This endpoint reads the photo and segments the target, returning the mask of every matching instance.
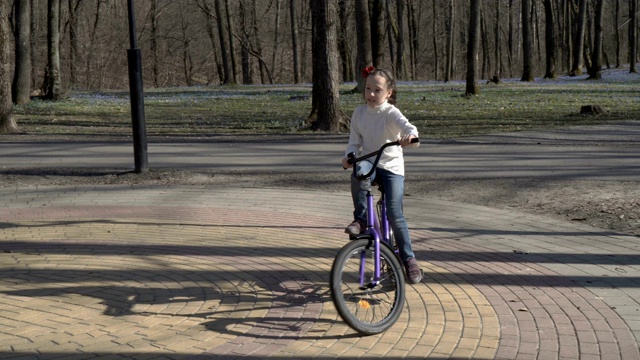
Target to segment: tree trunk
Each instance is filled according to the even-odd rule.
[[[30,86],[32,89],[36,89],[39,83],[35,71],[38,68],[36,60],[36,56],[38,48],[36,42],[32,40],[34,36],[38,33],[40,23],[35,19],[37,19],[38,9],[36,0],[30,0],[30,30],[31,34],[29,43],[31,56],[30,55],[31,61],[29,72],[32,73]]]
[[[338,17],[339,21],[338,36],[338,46],[342,73],[341,82],[357,80],[353,78],[352,63],[349,33],[350,19],[347,8],[347,0],[338,0],[338,10],[339,14]],[[357,20],[356,25],[357,27]]]
[[[271,64],[271,73],[274,74],[276,73],[276,57],[279,51],[279,41],[280,23],[281,1],[277,0],[275,2],[276,7],[276,11],[274,27],[274,35]]]
[[[449,0],[449,15],[447,21],[447,49],[446,64],[445,77],[444,81],[447,82],[451,81],[453,69],[454,59],[454,51],[455,29],[455,11],[454,0]]]
[[[531,6],[530,0],[522,0],[521,13],[522,11],[522,33],[523,55],[523,73],[521,81],[529,82],[534,80],[532,71],[533,51],[530,16]]]
[[[514,0],[509,0],[508,24],[508,37],[507,42],[508,50],[509,72],[509,77],[512,78],[513,76],[513,68],[514,48],[515,44],[513,32],[514,32],[513,20],[515,10],[514,9]]]
[[[489,73],[491,65],[490,60],[490,56],[488,34],[486,22],[483,9],[481,7],[480,12],[480,22],[481,44],[480,48],[482,49],[482,70],[480,74],[480,78],[488,79],[490,78]]]
[[[557,77],[556,68],[556,53],[557,45],[556,47],[555,22],[555,15],[552,0],[544,0],[545,20],[545,38],[546,60],[546,69],[544,78],[553,79]]]
[[[98,36],[98,28],[100,23],[101,15],[101,7],[104,3],[100,1],[96,3],[95,17],[92,28],[90,32],[91,34],[87,50],[86,63],[86,74],[87,72],[86,83],[88,88],[91,88],[93,79],[90,75],[93,73],[92,68],[93,60],[96,56],[94,51]]]
[[[532,9],[530,13],[535,17],[535,21],[532,22],[534,29],[533,33],[534,35],[534,43],[537,50],[538,63],[542,63],[542,52],[541,45],[542,43],[540,35],[540,20],[538,8],[538,2],[534,0],[532,3]]]
[[[233,83],[237,83],[236,75],[238,71],[237,70],[237,64],[235,56],[235,47],[233,33],[231,26],[232,26],[231,15],[229,3],[229,0],[224,0],[225,10],[226,18],[225,20],[227,28],[227,32],[229,44],[229,52],[231,67],[231,74]]]
[[[247,18],[246,9],[244,5],[244,1],[240,0],[239,3],[239,11],[238,16],[242,31],[240,44],[241,46],[240,53],[241,57],[242,83],[246,85],[252,84],[252,73],[250,55],[249,50],[251,46],[247,29],[251,28],[247,22]]]
[[[466,88],[465,95],[478,95],[480,92],[477,79],[477,71],[478,63],[477,65],[480,37],[480,18],[481,0],[470,0],[470,16],[468,32],[467,55],[466,59],[467,61],[467,65]]]
[[[432,22],[433,32],[432,36],[434,60],[434,75],[436,82],[440,78],[439,73],[440,67],[439,60],[439,53],[438,44],[437,37],[438,39],[437,24],[437,18],[438,20],[436,3],[434,0],[432,3]]]
[[[69,55],[69,76],[70,80],[69,88],[75,87],[78,83],[76,60],[79,56],[78,24],[78,18],[77,13],[80,2],[79,0],[68,0],[69,23],[69,44],[70,48]]]
[[[372,0],[370,24],[371,32],[371,40],[372,62],[373,66],[380,66],[383,58],[383,36],[385,27],[384,20],[384,8],[381,0]]]
[[[158,0],[151,0],[150,17],[151,22],[150,26],[150,30],[151,34],[150,43],[152,59],[152,66],[153,82],[155,87],[157,88],[160,86],[159,75],[159,61],[158,38],[158,25],[157,21],[159,13],[158,8]]]
[[[251,13],[252,17],[252,33],[254,41],[255,46],[255,50],[261,60],[263,53],[262,42],[260,36],[261,32],[258,26],[257,7],[256,0],[252,0],[252,9]],[[266,62],[260,61],[258,65],[259,65],[260,75],[261,84],[272,83],[271,81],[267,80],[267,72],[269,72]]]
[[[8,133],[17,132],[18,129],[13,112],[13,104],[11,98],[11,74],[10,63],[11,51],[10,47],[11,41],[11,28],[9,22],[9,6],[8,1],[0,1],[0,133]]]
[[[223,0],[215,0],[214,4],[217,21],[219,42],[220,44],[222,61],[223,65],[223,70],[224,76],[222,80],[222,84],[230,84],[235,82],[233,77],[230,57],[230,53],[228,45],[228,41],[226,21],[226,16],[223,15],[222,10],[223,12],[221,1]]]
[[[570,72],[570,76],[576,76],[582,74],[582,55],[584,48],[585,26],[586,21],[587,5],[588,0],[580,0],[579,7],[579,11],[578,16],[576,20],[576,29],[574,41],[573,55],[573,59],[572,66]]]
[[[629,26],[628,47],[629,51],[628,60],[630,64],[630,73],[637,73],[636,63],[638,54],[638,45],[637,41],[638,29],[638,0],[629,0],[629,19],[630,17]]]
[[[294,83],[296,84],[300,83],[300,64],[298,46],[298,27],[296,14],[295,8],[296,0],[290,0],[289,6],[290,10],[291,36],[292,47],[293,67],[293,71]]]
[[[31,77],[31,38],[31,11],[30,0],[17,0],[15,8],[16,27],[15,48],[15,70],[13,80],[12,92],[13,102],[20,105],[28,103],[30,99]]]
[[[409,45],[410,63],[409,70],[410,76],[410,80],[415,80],[417,75],[417,68],[419,48],[419,37],[418,22],[416,16],[415,3],[410,1],[407,5],[407,18],[409,33]]]
[[[404,0],[396,0],[397,29],[396,34],[396,44],[397,48],[396,55],[397,56],[396,63],[396,79],[406,79],[406,74],[404,60]]]
[[[385,3],[385,9],[387,29],[386,29],[388,48],[390,56],[389,58],[391,63],[392,71],[397,77],[396,65],[395,61],[396,61],[394,46],[395,33],[398,29],[394,29],[394,23],[391,15],[390,2],[387,0]]]
[[[312,110],[310,116],[312,128],[316,130],[328,131],[336,133],[340,131],[340,127],[344,120],[344,116],[339,106],[338,70],[336,54],[337,47],[336,0],[310,0],[312,15],[312,53],[313,65]]]
[[[188,31],[189,23],[184,14],[183,10],[181,8],[180,13],[181,22],[180,26],[181,34],[181,39],[183,71],[185,81],[188,86],[193,86],[193,62],[191,54],[190,45],[191,40],[188,35]]]
[[[568,73],[570,73],[572,67],[573,57],[573,19],[570,2],[571,1],[567,0],[565,2],[564,10],[565,28],[564,35],[565,33],[564,42],[565,52],[563,60]]]
[[[595,16],[594,23],[594,42],[592,56],[592,63],[589,69],[589,79],[594,79],[598,80],[601,79],[601,73],[602,63],[601,63],[603,43],[603,31],[602,27],[603,13],[603,0],[596,0]]]
[[[372,50],[370,34],[371,34],[371,30],[369,20],[368,0],[355,0],[356,37],[357,39],[356,73],[357,79],[357,92],[362,93],[363,92],[366,79],[361,73],[364,68],[372,64]]]
[[[216,42],[216,32],[214,28],[214,21],[215,19],[211,10],[206,1],[202,1],[199,5],[204,15],[206,20],[206,24],[205,28],[211,43],[212,47],[211,47],[213,55],[216,72],[218,76],[219,83],[222,83],[224,78],[224,72],[223,67],[218,56],[218,46]]]
[[[44,99],[51,100],[57,101],[63,98],[62,90],[60,68],[60,32],[59,28],[60,8],[60,0],[48,0],[48,34],[47,38],[48,58],[48,62],[46,78],[46,89]]]
[[[495,33],[495,46],[494,51],[495,51],[494,55],[495,59],[495,71],[494,75],[496,76],[498,80],[502,77],[502,46],[501,48],[502,39],[500,26],[501,16],[501,11],[500,1],[496,5],[496,10]]]
[[[615,0],[615,5],[614,9],[615,13],[613,17],[614,17],[615,35],[615,44],[616,64],[616,68],[621,68],[621,51],[620,26],[620,0]]]

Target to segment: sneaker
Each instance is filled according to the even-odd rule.
[[[405,266],[407,278],[407,281],[412,284],[416,284],[420,283],[423,277],[423,272],[420,268],[415,258],[411,258],[405,262]]]
[[[345,233],[352,235],[357,235],[361,233],[364,229],[365,228],[362,223],[362,222],[358,220],[354,220],[350,225],[345,228]]]

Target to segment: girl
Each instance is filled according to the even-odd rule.
[[[350,136],[345,155],[353,152],[357,154],[369,153],[378,150],[383,144],[399,140],[402,146],[410,146],[411,139],[419,137],[417,129],[395,106],[396,85],[394,77],[389,71],[368,66],[363,72],[366,79],[364,93],[365,104],[355,109],[351,119]],[[403,214],[404,174],[404,164],[402,147],[392,146],[386,148],[370,181],[375,178],[383,184],[387,203],[387,215],[398,245],[401,257],[407,270],[408,281],[414,285],[422,280],[422,272],[415,258],[412,248],[407,224]],[[354,206],[354,220],[344,231],[355,236],[366,228],[366,190],[369,186],[352,177],[351,182],[351,189]],[[357,166],[357,174],[367,174],[371,169],[372,163],[363,160]],[[343,168],[351,168],[346,155],[342,161]]]

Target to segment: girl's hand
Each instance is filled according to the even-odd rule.
[[[405,147],[410,146],[418,146],[418,144],[412,144],[411,141],[412,139],[416,138],[416,136],[411,134],[407,134],[407,135],[402,136],[399,140],[401,146]]]
[[[342,160],[342,165],[345,170],[351,167],[352,165],[351,166],[348,162],[348,157],[344,157]]]

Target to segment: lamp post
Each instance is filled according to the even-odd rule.
[[[147,141],[146,135],[142,75],[141,56],[140,49],[137,48],[133,0],[128,0],[128,13],[130,41],[130,48],[127,52],[129,74],[130,96],[132,119],[132,124],[134,147],[135,173],[141,173],[148,171]]]

